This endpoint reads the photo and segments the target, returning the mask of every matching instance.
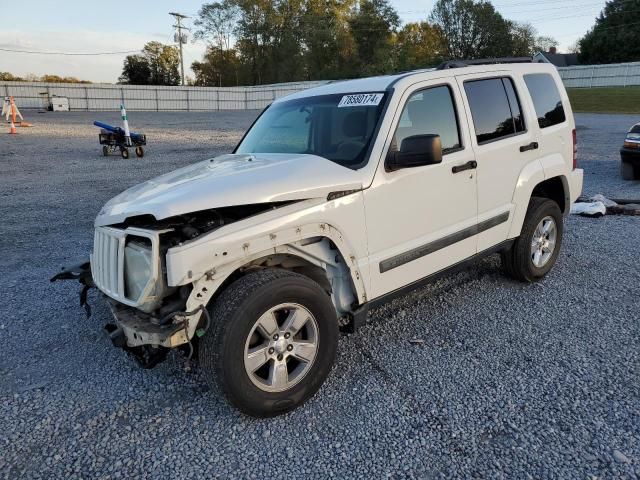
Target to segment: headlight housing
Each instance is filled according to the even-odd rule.
[[[140,237],[130,237],[124,249],[124,266],[125,296],[130,300],[137,301],[145,290],[153,274],[153,261],[151,240]]]

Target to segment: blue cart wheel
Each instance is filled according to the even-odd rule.
[[[121,147],[121,155],[123,159],[128,159],[129,157],[129,152],[127,148],[123,147]]]

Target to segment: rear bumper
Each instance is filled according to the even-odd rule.
[[[632,149],[622,148],[620,151],[621,160],[627,163],[631,163],[636,165],[640,165],[640,149],[636,150]]]
[[[582,193],[583,183],[583,169],[574,169],[567,177],[569,189],[570,204],[574,203]],[[569,210],[567,207],[567,212]]]

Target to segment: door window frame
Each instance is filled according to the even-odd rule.
[[[459,142],[459,146],[455,148],[451,148],[446,151],[443,148],[443,156],[461,151],[465,149],[464,141],[461,129],[461,125],[458,107],[451,83],[445,82],[441,83],[419,88],[411,92],[402,106],[398,120],[393,130],[392,139],[396,134],[401,120],[407,106],[408,106],[409,102],[413,96],[422,92],[436,88],[446,87],[449,93],[454,112],[454,114],[456,125],[456,129]],[[437,134],[437,131],[432,133]]]
[[[473,129],[472,136],[479,147],[529,133],[529,128],[525,110],[524,110],[520,95],[517,88],[517,83],[511,75],[506,74],[504,75],[499,75],[466,79],[463,80],[463,86],[462,90],[465,96],[466,102],[469,108],[469,112],[471,123]],[[472,106],[469,100],[469,96],[464,86],[466,83],[477,82],[487,80],[503,79],[508,78],[511,82],[516,98],[524,126],[524,130],[507,135],[494,139],[479,142],[472,110]],[[511,117],[513,121],[513,112],[510,99],[506,89],[504,93],[511,113]],[[503,91],[505,88],[503,84]]]

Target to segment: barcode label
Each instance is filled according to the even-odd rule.
[[[383,97],[384,93],[367,93],[363,94],[346,95],[342,97],[338,105],[338,108],[348,107],[365,106],[378,106]]]

